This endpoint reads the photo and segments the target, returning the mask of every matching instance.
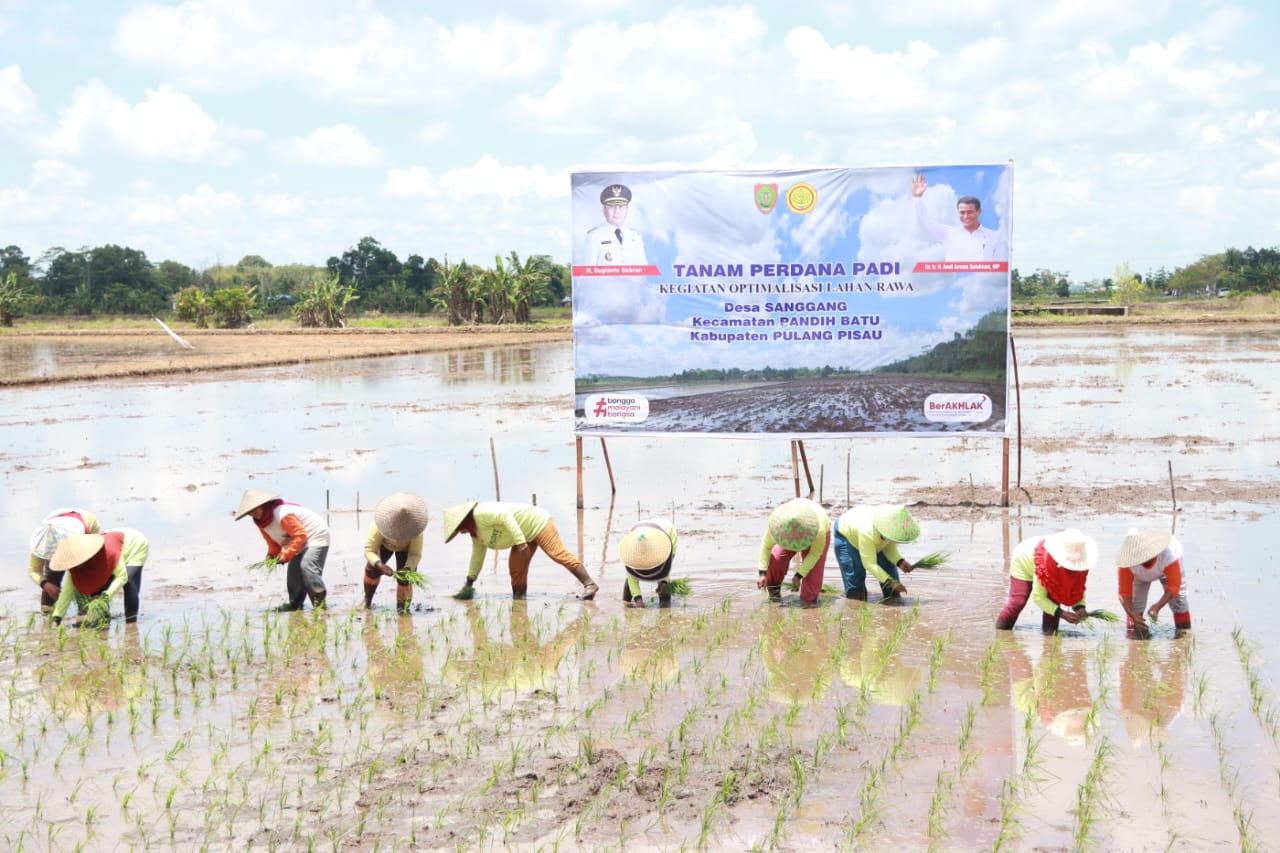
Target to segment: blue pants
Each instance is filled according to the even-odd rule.
[[[833,524],[834,534],[834,550],[843,580],[845,594],[846,598],[867,599],[866,579],[867,571],[863,564],[860,552],[839,532],[838,521]],[[887,572],[892,579],[899,580],[899,569],[885,557],[883,553],[877,553],[877,564]],[[893,589],[882,583],[881,588],[884,595],[890,595]]]

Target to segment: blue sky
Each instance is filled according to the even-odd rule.
[[[1275,3],[1066,0],[1032,4],[994,0],[702,4],[584,0],[449,3],[205,0],[177,3],[0,0],[0,245],[16,244],[34,259],[53,246],[127,245],[199,268],[257,253],[273,263],[324,263],[368,234],[398,254],[485,262],[513,250],[571,260],[570,172],[607,169],[749,169],[1015,162],[1013,265],[1026,272],[1045,266],[1084,279],[1106,276],[1122,261],[1139,270],[1184,265],[1229,245],[1280,245],[1280,63],[1273,56],[1280,15]]]

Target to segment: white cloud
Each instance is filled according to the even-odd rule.
[[[906,52],[881,53],[862,45],[830,44],[822,34],[810,27],[799,27],[788,34],[785,40],[786,48],[796,63],[795,75],[798,79],[828,85],[832,95],[852,102],[847,106],[859,109],[881,109],[893,112],[907,111],[927,101],[928,94],[927,82],[922,74],[932,60],[939,56],[938,51],[923,41],[911,41]]]
[[[131,105],[98,80],[92,80],[76,89],[69,104],[62,109],[55,129],[44,143],[50,152],[62,156],[78,155],[99,147],[98,142],[105,139],[125,153],[146,159],[163,159],[190,162],[225,162],[234,155],[219,142],[217,123],[190,97],[164,86],[148,91],[146,97],[136,105]]]
[[[1177,193],[1177,204],[1180,209],[1207,215],[1216,213],[1219,200],[1223,193],[1223,187],[1215,185],[1202,185],[1180,188]]]
[[[66,193],[83,191],[90,185],[90,173],[56,160],[39,160],[33,164],[30,188],[44,192]]]
[[[0,128],[6,129],[13,125],[23,125],[33,120],[38,114],[38,105],[35,93],[24,81],[21,70],[16,64],[0,69]]]
[[[305,137],[297,138],[279,147],[280,155],[288,160],[314,166],[365,167],[376,166],[382,161],[383,151],[369,142],[362,133],[349,125],[341,123],[329,127],[317,129]]]
[[[412,166],[405,168],[394,168],[390,170],[380,190],[380,194],[387,197],[420,198],[429,198],[439,191],[439,185],[427,168],[420,166]]]
[[[242,204],[237,194],[231,191],[218,192],[207,184],[200,184],[192,192],[181,195],[177,201],[177,208],[183,216],[196,219],[213,220],[240,215]]]
[[[185,85],[216,90],[246,89],[270,80],[289,81],[318,95],[369,104],[456,100],[472,88],[496,81],[520,80],[554,66],[556,24],[528,24],[507,16],[449,27],[429,17],[405,15],[393,18],[376,10],[373,3],[313,3],[290,0],[265,4],[248,0],[188,0],[175,6],[144,4],[127,11],[117,23],[114,42],[115,51],[132,63],[165,69]]]
[[[1200,130],[1200,139],[1207,144],[1217,144],[1226,141],[1226,136],[1222,130],[1218,126],[1210,124],[1204,127]]]
[[[475,195],[488,194],[507,200],[520,196],[530,195],[542,198],[567,198],[569,182],[567,172],[550,173],[542,165],[524,166],[504,166],[494,157],[486,154],[472,166],[446,172],[439,179],[440,186],[454,194],[456,198],[464,199]]]

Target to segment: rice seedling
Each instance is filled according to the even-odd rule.
[[[692,586],[690,579],[686,578],[674,578],[667,581],[668,590],[671,595],[687,596],[691,594]]]
[[[405,569],[394,572],[393,577],[398,584],[408,584],[420,588],[425,588],[426,584],[426,578],[422,573],[412,570]]]
[[[260,571],[270,576],[279,566],[280,562],[277,556],[268,557],[263,560],[245,565],[244,570],[254,572]]]
[[[945,567],[949,562],[952,555],[949,551],[934,551],[923,556],[912,563],[914,568],[927,569],[931,570]]]
[[[1115,612],[1104,609],[1087,610],[1081,621],[1081,624],[1094,620],[1106,623],[1115,623],[1120,621],[1119,617]]]

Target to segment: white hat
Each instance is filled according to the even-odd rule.
[[[624,565],[634,572],[646,572],[661,567],[671,555],[673,549],[670,537],[658,525],[643,523],[631,529],[624,537],[619,546],[620,556]]]
[[[1128,568],[1142,564],[1159,555],[1170,543],[1173,537],[1170,533],[1155,530],[1130,528],[1116,556],[1116,563],[1118,567]]]
[[[419,536],[426,527],[428,519],[427,506],[422,498],[414,494],[403,492],[396,492],[382,499],[375,508],[374,521],[378,529],[386,538],[398,542],[407,542]]]
[[[1069,571],[1088,572],[1097,562],[1097,545],[1094,539],[1087,536],[1077,529],[1072,528],[1048,536],[1045,540],[1045,547],[1049,554],[1059,566]]]
[[[50,560],[63,540],[76,533],[84,533],[83,525],[68,517],[61,517],[41,524],[33,531],[30,541],[30,553],[38,558],[46,561]]]
[[[279,493],[252,489],[246,489],[239,506],[234,515],[235,520],[239,520],[256,508],[280,497]]]

